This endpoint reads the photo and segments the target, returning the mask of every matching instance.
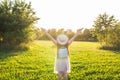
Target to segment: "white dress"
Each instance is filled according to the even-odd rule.
[[[68,54],[68,48],[66,52],[66,50],[59,50],[58,53],[59,54],[57,58],[56,56],[54,68],[54,73],[63,72],[68,72],[69,74],[70,70],[70,60]],[[66,56],[66,54],[67,54],[67,55]]]

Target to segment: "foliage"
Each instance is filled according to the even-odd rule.
[[[0,80],[57,80],[57,76],[59,75],[53,73],[54,68],[55,50],[56,49],[54,44],[50,41],[36,41],[31,43],[30,42],[29,47],[30,48],[28,51],[10,52],[5,53],[1,52],[0,53]],[[68,75],[69,75],[70,80],[119,80],[120,78],[120,52],[116,52],[103,50],[99,50],[98,47],[100,46],[99,43],[95,42],[73,42],[71,46],[69,47],[70,51],[70,55],[71,71]]]
[[[93,28],[94,27],[92,30],[93,35],[97,36],[97,38],[99,41],[103,46],[112,47],[120,47],[117,45],[120,45],[120,40],[119,42],[120,38],[119,35],[120,35],[119,31],[120,33],[120,29],[118,23],[118,21],[113,17],[115,16],[110,16],[105,13],[104,14],[100,14],[96,19],[94,22]]]
[[[36,40],[48,40],[48,38],[45,33],[38,28],[35,28],[34,31],[36,35],[35,41]]]
[[[3,48],[3,46],[10,47],[8,46],[13,47],[15,47],[15,45],[18,45],[22,43],[23,42],[30,42],[28,41],[32,40],[33,36],[32,37],[33,31],[33,25],[38,19],[35,15],[35,13],[31,7],[31,3],[30,2],[28,3],[25,2],[25,0],[3,0],[5,1],[1,1],[0,4],[0,43],[2,46]]]
[[[54,29],[48,29],[48,33],[54,38],[56,39],[57,35],[57,30],[53,28]]]

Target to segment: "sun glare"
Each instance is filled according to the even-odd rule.
[[[106,12],[107,13],[111,15],[114,15],[116,19],[120,20],[119,14],[120,10],[119,0],[109,0],[111,1],[103,0],[40,0],[38,1],[28,0],[26,1],[31,1],[34,9],[36,11],[37,15],[40,19],[37,24],[37,27],[43,27],[47,29],[51,28],[55,28],[57,29],[62,28],[75,30],[81,28],[81,27],[86,28],[91,28],[93,24],[94,21],[99,14],[102,14]]]

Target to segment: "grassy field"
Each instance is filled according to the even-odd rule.
[[[57,74],[54,74],[53,71],[54,67],[54,63],[56,48],[52,42],[50,41],[35,41],[32,43],[28,45],[30,45],[29,50],[24,51],[20,51],[14,52],[16,51],[6,52],[0,52],[0,80],[57,80]],[[98,47],[100,46],[99,43],[93,42],[73,42],[69,49],[70,49],[70,53],[71,69],[71,73],[68,74],[70,79],[71,80],[120,80],[120,52],[114,51],[103,50],[99,50]]]

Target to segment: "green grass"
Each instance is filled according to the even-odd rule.
[[[0,80],[57,80],[57,74],[54,74],[53,71],[54,67],[54,63],[56,48],[54,44],[50,41],[34,41],[33,43],[29,44],[29,50],[25,51],[20,51],[14,52],[16,51],[6,52],[0,52]],[[70,53],[71,69],[71,73],[68,74],[70,79],[71,80],[120,80],[120,52],[111,51],[105,50],[99,50],[99,43],[93,42],[73,42],[71,46],[70,44],[69,50],[70,48]]]

